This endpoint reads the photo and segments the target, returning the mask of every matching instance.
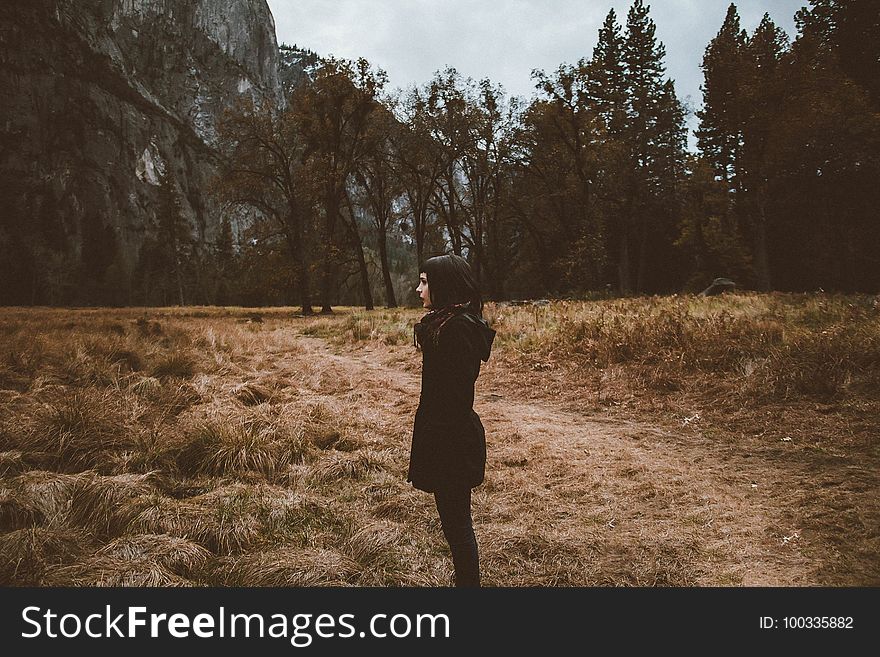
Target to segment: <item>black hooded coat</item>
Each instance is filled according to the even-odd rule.
[[[496,331],[490,328],[485,320],[469,312],[460,312],[451,317],[440,329],[436,346],[430,340],[422,346],[423,361],[420,399],[414,422],[408,479],[416,488],[427,492],[475,487],[482,483],[485,474],[486,452],[485,432],[479,416],[473,409],[475,382],[480,372],[481,362],[488,362]]]

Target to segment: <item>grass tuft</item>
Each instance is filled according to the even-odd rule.
[[[45,583],[50,586],[59,587],[183,587],[193,586],[192,582],[174,573],[167,568],[150,560],[134,560],[96,555],[84,561],[54,570],[46,576]]]
[[[287,546],[269,551],[250,554],[227,560],[214,572],[220,584],[226,586],[296,587],[339,586],[351,584],[359,573],[359,565],[349,558],[333,550],[309,548],[304,549],[297,546]]]
[[[364,479],[370,472],[377,472],[383,469],[385,460],[382,454],[374,450],[364,450],[355,455],[345,454],[333,454],[317,464],[312,471],[312,479],[320,483],[328,483],[344,479],[355,480]]]
[[[72,492],[70,504],[71,509],[70,522],[91,531],[95,536],[108,537],[120,535],[140,510],[140,500],[155,492],[150,474],[122,474],[114,476],[96,476],[80,480]]]
[[[164,534],[137,534],[122,536],[112,541],[97,551],[96,556],[110,559],[154,563],[182,577],[188,577],[203,570],[213,557],[212,553],[205,548],[188,539]]]
[[[88,541],[81,533],[67,529],[31,527],[0,534],[0,586],[38,586],[44,584],[43,576],[56,569],[59,565],[68,563],[80,555]]]
[[[197,370],[196,358],[191,354],[178,352],[174,352],[162,354],[151,368],[151,376],[161,379],[172,378],[188,379],[193,377]]]
[[[118,399],[109,393],[90,389],[83,389],[68,397],[58,397],[45,405],[35,413],[20,449],[49,455],[58,470],[64,472],[78,472],[90,469],[107,470],[111,453],[125,448],[129,443],[126,433],[125,416]]]

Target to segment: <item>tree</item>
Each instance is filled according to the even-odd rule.
[[[181,196],[174,179],[166,173],[161,173],[157,190],[156,212],[148,224],[135,269],[134,276],[143,304],[168,305],[175,302],[182,306],[186,304],[185,286],[184,281],[191,279],[191,261],[194,250],[194,241],[189,223],[184,215]]]
[[[432,216],[431,201],[434,196],[443,163],[439,145],[432,137],[428,110],[427,93],[414,86],[396,107],[398,120],[406,126],[406,130],[393,133],[396,176],[402,184],[406,200],[406,208],[410,221],[401,221],[401,230],[405,233],[411,233],[416,247],[416,262],[421,263],[424,257],[427,234]]]
[[[502,171],[508,164],[511,128],[515,121],[516,109],[506,102],[503,90],[486,79],[479,82],[463,78],[454,68],[435,73],[434,79],[423,89],[413,88],[405,99],[401,114],[410,131],[398,141],[397,161],[413,224],[418,260],[423,257],[431,217],[437,217],[437,227],[443,231],[439,241],[447,242],[454,253],[466,255],[481,283],[485,277],[487,241],[492,243],[492,287],[496,294],[500,288],[501,232],[498,225],[505,186]]]
[[[555,219],[558,235],[550,240],[549,248],[557,254],[553,259],[561,281],[568,288],[588,288],[599,283],[605,262],[605,256],[602,217],[596,212],[594,192],[599,167],[602,124],[589,99],[586,62],[582,60],[576,65],[561,65],[551,77],[540,71],[532,72],[538,88],[548,100],[534,102],[524,116],[525,129],[521,136],[525,139],[529,174],[537,174],[541,205],[549,206],[543,212],[537,208],[539,217],[549,211]],[[533,223],[529,232],[536,238],[539,232]]]
[[[220,228],[214,247],[214,260],[216,268],[216,274],[215,303],[221,305],[229,305],[233,296],[232,288],[236,277],[237,262],[231,223],[228,217],[222,217]]]
[[[819,11],[828,3],[816,3],[813,12],[799,14],[800,35],[780,62],[781,100],[767,147],[769,170],[773,172],[776,193],[770,195],[769,211],[776,219],[768,227],[768,258],[779,287],[786,289],[836,289],[850,291],[876,291],[880,286],[880,262],[876,254],[876,244],[880,243],[880,226],[875,218],[880,196],[876,181],[880,175],[880,120],[869,89],[856,82],[843,68],[833,40],[823,38],[831,18]],[[845,13],[850,5],[841,2],[837,10]]]
[[[364,196],[363,204],[371,216],[375,229],[385,291],[386,307],[397,307],[391,274],[387,243],[388,233],[392,229],[395,203],[402,194],[402,186],[396,175],[394,164],[395,159],[393,134],[403,129],[390,111],[383,107],[375,112],[368,128],[370,134],[367,139],[375,146],[365,153],[355,172],[355,178]]]
[[[735,5],[731,4],[719,33],[708,46],[703,60],[704,82],[704,110],[699,113],[701,124],[697,134],[701,150],[713,165],[718,176],[727,183],[729,203],[722,226],[731,241],[737,241],[737,233],[750,243],[753,254],[755,280],[759,289],[768,290],[772,285],[767,243],[768,220],[767,205],[773,178],[766,159],[768,140],[779,117],[780,89],[777,71],[780,60],[788,45],[787,37],[766,14],[750,39],[740,27],[740,21]]]
[[[468,133],[469,137],[462,151],[460,162],[463,180],[462,200],[465,212],[465,222],[468,229],[462,236],[467,245],[471,264],[482,288],[485,277],[485,268],[487,235],[491,235],[494,260],[493,275],[495,279],[493,286],[497,291],[501,278],[498,257],[500,248],[499,209],[503,199],[502,170],[508,166],[505,138],[509,135],[513,118],[510,110],[505,110],[504,90],[499,86],[494,86],[489,79],[483,79],[475,88],[469,84],[466,101],[470,109],[468,116],[472,118]]]
[[[874,217],[880,196],[873,182],[880,173],[878,158],[880,128],[875,93],[880,47],[875,37],[880,19],[873,3],[861,1],[813,0],[811,9],[800,10],[795,18],[801,34],[790,48],[785,34],[766,15],[750,38],[740,28],[735,6],[731,5],[720,31],[709,45],[703,60],[705,104],[698,133],[700,148],[727,189],[728,206],[721,229],[729,244],[735,245],[739,235],[749,247],[755,281],[760,289],[870,289],[880,282],[880,264],[868,245],[880,242],[880,230]]]
[[[482,135],[473,169],[475,175],[469,175],[470,185],[475,191],[472,196],[481,198],[479,207],[484,217],[485,230],[479,230],[480,236],[476,241],[480,250],[475,252],[475,264],[490,298],[505,299],[505,285],[516,250],[516,242],[511,214],[513,191],[514,142],[520,119],[520,105],[518,100],[505,100],[501,87],[494,88],[487,79],[481,82],[482,95],[479,107],[482,118],[478,135]]]
[[[611,8],[600,30],[597,44],[594,49],[588,67],[587,87],[590,101],[599,116],[603,119],[606,131],[610,137],[615,138],[622,136],[628,121],[627,112],[629,101],[629,92],[624,57],[624,43],[620,25],[617,21],[616,12]]]
[[[737,281],[746,280],[751,274],[751,261],[748,250],[738,234],[726,230],[723,218],[728,211],[729,202],[727,184],[716,177],[714,165],[705,158],[692,157],[688,164],[689,174],[683,185],[683,200],[679,234],[675,245],[688,266],[684,289],[694,291],[702,289],[716,277],[730,277]]]
[[[725,185],[727,204],[725,211],[718,214],[718,239],[729,244],[736,244],[747,240],[744,230],[747,226],[746,205],[744,201],[746,182],[743,173],[747,113],[749,105],[746,99],[749,69],[748,34],[740,27],[740,19],[736,6],[732,3],[728,8],[724,21],[718,33],[707,46],[702,63],[704,75],[703,92],[703,109],[697,113],[701,123],[696,132],[699,148],[703,158],[713,169],[717,178]],[[759,282],[760,287],[768,287],[765,268],[763,282]],[[765,264],[765,259],[759,256],[759,264]]]
[[[294,118],[289,110],[279,111],[270,103],[256,104],[244,96],[233,108],[225,113],[218,127],[219,144],[224,157],[221,170],[215,182],[215,190],[230,212],[250,207],[257,211],[257,216],[273,223],[279,229],[287,244],[294,267],[293,286],[300,301],[303,315],[312,315],[310,265],[306,246],[307,228],[311,220],[310,208],[300,188],[304,186],[302,161],[303,147]]]
[[[675,94],[673,83],[664,79],[665,46],[656,39],[656,27],[642,1],[635,0],[628,13],[623,51],[625,64],[625,75],[629,102],[628,121],[624,134],[630,150],[633,175],[630,193],[629,224],[634,230],[634,238],[638,245],[638,256],[635,289],[642,292],[647,288],[649,260],[648,245],[652,238],[659,238],[670,244],[675,212],[667,211],[674,202],[674,186],[676,178],[680,174],[684,148],[684,112]]]
[[[696,132],[700,151],[714,167],[717,175],[727,182],[733,192],[736,188],[735,177],[737,157],[740,152],[742,139],[741,80],[742,62],[748,34],[740,28],[740,20],[736,6],[732,3],[729,7],[721,29],[706,48],[701,67],[704,73],[703,94],[703,109],[696,114],[700,119],[700,125]]]
[[[605,249],[620,293],[627,293],[632,290],[630,244],[633,238],[632,213],[632,191],[634,187],[631,148],[627,141],[629,121],[630,94],[624,57],[624,39],[613,8],[607,16],[599,33],[598,41],[587,69],[589,102],[602,121],[602,131],[598,138],[601,156],[597,158],[596,194],[605,232]]]
[[[454,68],[449,68],[437,72],[427,87],[426,101],[424,107],[426,126],[430,137],[436,145],[434,155],[439,158],[439,172],[431,201],[431,207],[445,227],[448,239],[455,254],[461,255],[463,244],[464,211],[462,196],[462,180],[461,159],[472,138],[471,131],[474,120],[474,107],[468,101],[465,82]]]
[[[810,0],[811,9],[801,9],[796,15],[796,24],[803,34],[811,34],[826,52],[832,53],[842,72],[866,92],[875,111],[880,110],[880,11],[875,0]]]
[[[781,97],[781,87],[778,70],[781,59],[788,47],[788,38],[773,22],[766,13],[742,52],[742,70],[740,74],[742,150],[735,165],[739,196],[737,200],[738,214],[742,218],[752,246],[756,280],[759,289],[770,290],[772,285],[767,239],[769,217],[768,206],[775,176],[767,159],[768,144],[774,127],[781,119],[778,113]]]
[[[362,241],[353,213],[342,213],[351,204],[348,195],[349,178],[354,175],[361,161],[376,146],[369,131],[370,117],[378,106],[378,98],[388,78],[384,71],[373,71],[368,61],[362,58],[354,62],[329,58],[324,61],[311,84],[300,87],[293,93],[291,111],[304,144],[303,160],[317,192],[317,197],[323,216],[323,233],[320,244],[323,258],[322,289],[322,313],[332,312],[331,297],[334,276],[341,263],[341,241],[335,230],[340,224],[357,258],[367,310],[373,307]]]

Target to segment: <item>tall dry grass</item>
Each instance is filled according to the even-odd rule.
[[[420,309],[341,310],[332,317],[297,318],[291,309],[61,309],[4,309],[0,315],[0,564],[0,585],[100,585],[437,586],[449,584],[449,559],[431,499],[404,483],[414,389],[400,394],[381,370],[352,369],[346,358],[367,346],[410,386],[417,386],[417,353],[411,349],[412,325],[422,313]],[[483,380],[523,393],[568,395],[576,400],[683,399],[700,392],[708,403],[731,407],[824,402],[875,404],[880,388],[880,324],[874,299],[856,296],[735,294],[712,298],[668,297],[520,305],[486,303],[485,315],[498,332],[492,360]],[[534,439],[514,433],[497,439],[486,485],[475,496],[486,583],[527,586],[740,584],[743,568],[723,563],[733,551],[718,534],[707,538],[702,518],[656,524],[669,534],[648,540],[633,528],[609,538],[603,530],[620,501],[597,482],[574,480]],[[618,481],[617,492],[666,515],[673,504],[657,500],[688,498],[686,484],[645,484],[651,471],[626,465],[610,466]]]
[[[548,305],[527,307],[489,304],[487,318],[499,330],[498,341],[521,366],[529,368],[574,368],[595,374],[618,367],[638,390],[646,380],[651,392],[678,390],[700,380],[700,375],[723,376],[728,383],[730,392],[751,397],[785,399],[803,396],[830,397],[852,391],[869,393],[880,389],[880,322],[872,296],[784,295],[737,294],[718,297],[659,297],[589,302],[553,302]]]

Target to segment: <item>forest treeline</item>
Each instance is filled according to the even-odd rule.
[[[532,74],[537,92],[530,100],[509,97],[492,80],[473,80],[448,67],[423,85],[390,94],[385,73],[364,60],[315,59],[312,73],[293,88],[282,107],[243,99],[218,123],[222,163],[212,192],[222,213],[216,241],[195,243],[172,182],[166,179],[157,214],[131,280],[133,302],[154,304],[297,305],[306,313],[335,306],[413,303],[418,261],[443,251],[465,255],[477,272],[487,298],[654,294],[700,290],[720,275],[754,290],[877,292],[880,285],[880,12],[874,0],[813,0],[795,15],[797,34],[792,42],[767,14],[751,34],[743,29],[734,3],[703,54],[703,107],[698,113],[697,152],[687,150],[686,110],[664,68],[665,51],[643,0],[635,0],[624,18],[609,11],[590,57]],[[295,50],[281,45],[282,60]]]
[[[228,165],[218,183],[226,208],[257,209],[261,218],[234,246],[228,228],[218,249],[224,260],[223,302],[273,301],[250,291],[277,285],[276,296],[308,310],[338,303],[395,305],[408,299],[419,260],[441,251],[464,254],[476,269],[489,299],[557,295],[665,293],[703,288],[718,275],[751,289],[877,291],[880,280],[880,231],[877,176],[880,171],[880,70],[877,8],[871,2],[818,0],[795,16],[799,34],[792,44],[767,14],[751,35],[742,29],[735,4],[703,54],[703,109],[698,113],[697,154],[687,151],[686,112],[664,70],[665,51],[644,2],[635,0],[622,24],[612,9],[606,17],[591,57],[533,74],[538,94],[529,104],[508,97],[490,80],[472,81],[451,68],[439,72],[425,85],[391,97],[384,94],[385,77],[366,63],[324,60],[310,82],[295,88],[287,108],[241,106],[221,125]]]

